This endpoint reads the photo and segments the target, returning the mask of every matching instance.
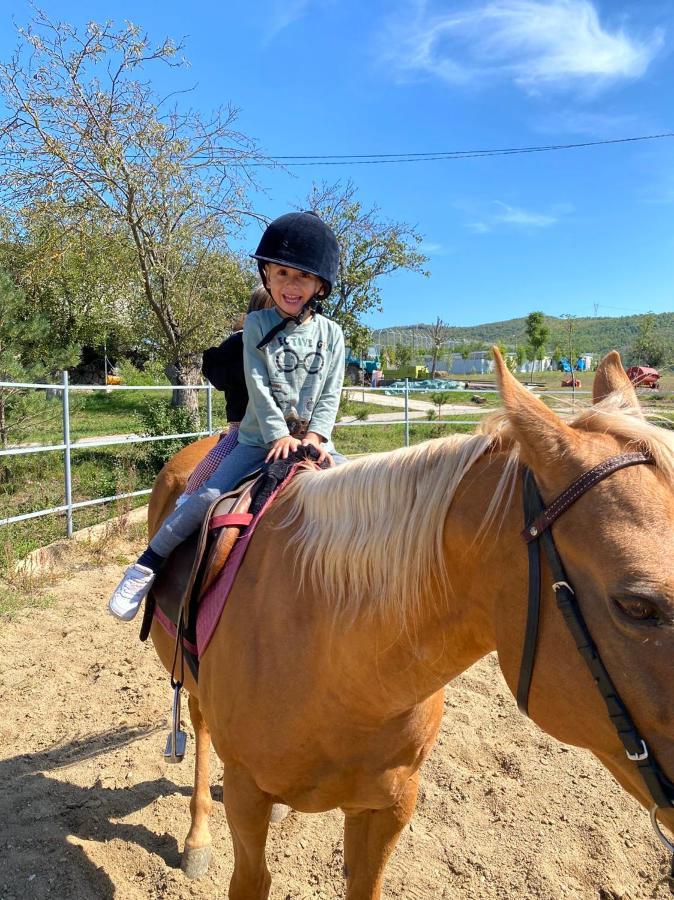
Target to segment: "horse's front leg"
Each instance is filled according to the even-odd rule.
[[[408,780],[400,798],[393,806],[379,810],[366,810],[356,814],[346,812],[344,840],[345,873],[347,880],[346,900],[379,900],[381,893],[381,885],[386,864],[405,825],[410,821],[416,804],[419,776],[417,771]]]
[[[234,870],[230,881],[229,900],[267,900],[272,880],[266,864],[265,848],[272,806],[271,798],[260,789],[247,772],[241,767],[225,765],[223,785],[223,796],[226,814],[232,837],[234,850]]]
[[[188,703],[190,716],[195,735],[195,766],[194,785],[190,803],[191,826],[185,840],[185,844],[180,866],[189,878],[198,878],[205,874],[209,865],[211,853],[211,838],[208,821],[212,806],[209,772],[210,732],[201,712],[198,699],[190,693]]]

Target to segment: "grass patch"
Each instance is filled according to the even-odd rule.
[[[474,391],[461,391],[453,390],[447,392],[449,395],[449,399],[442,407],[451,407],[452,404],[460,405],[470,404],[473,396],[480,396],[485,402],[481,404],[474,404],[486,408],[496,408],[502,405],[499,394],[481,393]],[[434,392],[427,392],[411,391],[409,395],[411,399],[422,400],[432,403],[431,397]]]
[[[367,402],[367,398],[372,395],[365,394],[366,401],[355,399],[353,393],[342,392],[338,410],[338,420],[345,417],[352,417],[363,419],[372,414],[391,412],[400,412],[400,408],[392,405],[387,405]]]
[[[357,401],[350,401],[339,408],[339,417],[358,417],[367,416],[374,414],[392,412],[400,412],[400,409],[396,407]]]
[[[345,455],[380,452],[392,450],[403,446],[405,437],[404,425],[393,425],[337,427],[333,433],[333,440],[338,451]],[[447,425],[415,422],[410,424],[410,444],[413,445],[432,438],[443,437],[458,433],[472,433],[475,427],[471,425]]]
[[[0,618],[5,619],[11,619],[20,611],[27,608],[36,609],[46,609],[53,605],[55,601],[53,595],[37,592],[28,596],[23,592],[0,586]]]

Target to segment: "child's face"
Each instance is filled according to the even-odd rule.
[[[322,286],[321,280],[315,276],[297,269],[272,263],[267,263],[265,268],[267,279],[267,287],[278,307],[285,313],[291,315],[297,315],[307,301],[311,299],[319,290]]]

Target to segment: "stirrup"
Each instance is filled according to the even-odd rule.
[[[187,733],[180,728],[181,710],[181,683],[176,683],[174,687],[173,707],[172,716],[172,726],[168,736],[164,756],[165,761],[169,763],[180,763],[184,758],[187,739]]]

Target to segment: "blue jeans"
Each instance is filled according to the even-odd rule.
[[[238,443],[234,448],[222,461],[215,473],[193,494],[188,497],[183,504],[170,514],[150,542],[149,546],[156,553],[165,558],[181,543],[200,528],[210,506],[219,496],[231,490],[253,472],[261,466],[268,452],[266,448]],[[340,465],[348,461],[340,454],[335,452],[331,454],[336,464]]]

